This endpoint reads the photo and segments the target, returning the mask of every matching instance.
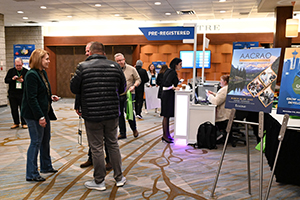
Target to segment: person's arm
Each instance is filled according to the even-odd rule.
[[[140,85],[141,81],[141,79],[136,69],[134,67],[132,71],[133,79],[135,80],[134,85],[129,88],[129,89],[131,92],[135,90],[134,89]]]
[[[26,89],[26,95],[23,95],[28,99],[26,99],[31,110],[34,116],[35,120],[38,120],[42,118],[43,117],[45,117],[43,112],[40,106],[38,99],[39,90],[39,85],[41,85],[43,84],[40,84],[40,80],[37,73],[38,72],[34,73],[27,74],[26,79],[24,82]],[[41,87],[43,86],[40,86]]]
[[[82,67],[79,63],[78,66],[76,70],[74,75],[70,81],[70,88],[72,93],[77,94],[81,94],[81,85],[82,79],[81,75],[82,75],[81,69],[82,71]]]
[[[4,81],[5,79],[5,83],[9,84],[13,82],[14,81],[16,81],[16,79],[18,76],[17,75],[13,73],[13,69],[9,69],[9,70],[6,75]]]
[[[225,102],[227,93],[227,86],[226,88],[222,88],[217,92],[215,96],[212,94],[211,93],[208,97],[209,102],[213,104],[213,105],[217,105],[218,106]]]

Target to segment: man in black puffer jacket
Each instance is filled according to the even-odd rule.
[[[110,159],[114,172],[114,177],[117,186],[122,186],[125,184],[126,180],[122,173],[122,168],[121,157],[119,148],[117,135],[118,123],[118,118],[120,113],[119,108],[119,94],[124,93],[126,86],[126,80],[121,68],[116,62],[111,61],[106,58],[103,44],[95,41],[90,48],[90,55],[85,61],[78,64],[75,74],[71,80],[70,88],[73,93],[81,96],[81,108],[82,116],[85,122],[86,131],[88,139],[89,146],[92,152],[93,157],[94,175],[94,180],[85,182],[85,186],[90,189],[102,190],[106,189],[104,180],[106,175],[103,147],[103,139],[105,139]]]

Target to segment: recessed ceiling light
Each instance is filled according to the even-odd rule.
[[[165,13],[165,15],[171,15],[171,13]]]
[[[22,11],[17,11],[17,13],[21,14],[25,13]]]
[[[219,0],[219,2],[226,2],[226,0]]]
[[[113,15],[117,17],[121,15],[119,14],[115,14],[116,15]]]
[[[220,13],[225,13],[227,11],[221,10]]]
[[[23,19],[28,19],[28,17],[23,17]]]
[[[157,5],[161,5],[161,2],[156,2],[153,4]]]
[[[74,17],[70,15],[66,17],[71,18]]]
[[[95,4],[95,7],[101,7],[101,4]]]
[[[40,6],[41,9],[47,9],[47,7],[45,6]]]

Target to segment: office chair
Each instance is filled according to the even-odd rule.
[[[242,125],[238,123],[235,123],[233,122],[230,134],[229,141],[232,145],[234,147],[236,147],[236,144],[239,142],[245,143],[243,144],[246,145],[245,134],[240,130],[244,129],[244,126],[246,125]],[[243,121],[246,117],[249,114],[245,111],[238,111],[237,109],[235,116],[235,120],[239,120]]]

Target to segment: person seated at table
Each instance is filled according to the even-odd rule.
[[[216,123],[215,123],[217,128],[220,130],[225,130],[227,126],[227,124],[231,111],[230,109],[226,109],[225,106],[225,102],[227,94],[228,84],[229,79],[229,75],[222,75],[220,80],[220,84],[221,88],[217,93],[211,92],[213,91],[207,91],[207,94],[209,102],[217,106],[216,109],[216,120],[215,118]]]

